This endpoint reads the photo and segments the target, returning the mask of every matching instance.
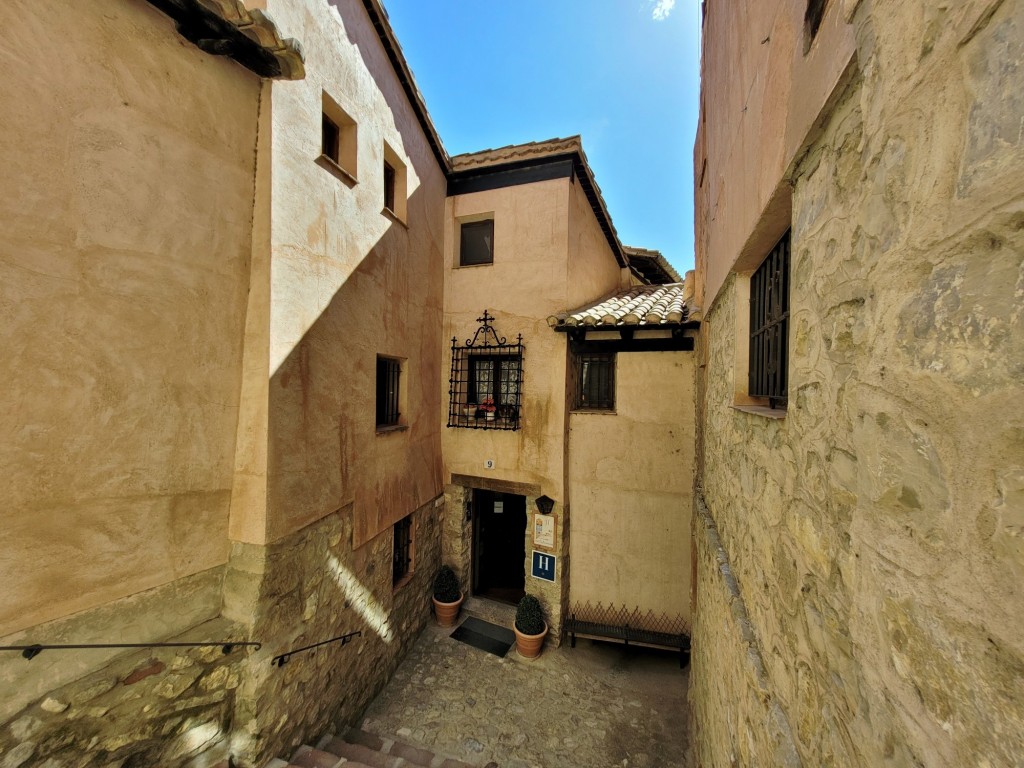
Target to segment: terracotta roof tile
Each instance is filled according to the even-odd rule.
[[[643,327],[679,324],[687,320],[687,310],[684,298],[684,287],[682,283],[636,286],[620,292],[594,305],[567,312],[558,313],[547,318],[549,327],[573,326],[600,327],[634,326]]]
[[[644,281],[653,284],[665,284],[677,282],[683,282],[683,278],[671,265],[660,251],[630,246],[623,246],[623,251],[627,256],[633,271],[639,275]]]
[[[565,154],[578,153],[582,154],[582,146],[581,137],[577,135],[565,138],[558,138],[508,146],[457,155],[451,158],[453,171],[461,171],[516,162],[528,159]]]

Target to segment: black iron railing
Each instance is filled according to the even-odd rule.
[[[40,644],[5,646],[0,646],[0,651],[20,651],[25,659],[31,660],[45,650],[74,650],[152,648],[186,648],[221,647],[224,654],[229,654],[237,647],[253,647],[257,650],[261,647],[261,643],[252,641],[223,641],[219,642],[189,643],[152,643],[130,644],[121,643],[111,644]]]
[[[361,631],[356,631],[350,633],[306,646],[294,649],[282,654],[276,656],[272,659],[271,664],[280,668],[284,666],[290,659],[294,655],[315,649],[322,646],[338,642],[343,646],[347,645],[355,637],[361,635]]]
[[[251,647],[258,651],[262,646],[262,642],[252,641],[222,641],[218,642],[185,642],[139,643],[77,644],[37,644],[0,646],[0,651],[20,651],[25,660],[32,660],[44,650],[83,650],[116,649],[171,648],[188,648],[221,647],[223,655],[229,654],[237,648]],[[354,637],[362,635],[361,631],[356,631],[302,647],[293,649],[274,657],[271,662],[273,666],[282,667],[293,656],[319,647],[339,642],[343,646],[348,644]]]

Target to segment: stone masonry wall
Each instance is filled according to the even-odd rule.
[[[225,656],[220,647],[202,648],[156,648],[126,653],[110,663],[50,692],[19,712],[0,729],[0,764],[5,768],[36,766],[51,768],[182,766],[205,768],[229,754],[231,722],[242,662],[248,651],[240,648]],[[173,642],[201,642],[239,638],[239,627],[223,620],[212,620],[174,638]],[[50,650],[29,661],[11,658],[10,663],[46,666],[59,654],[76,653],[83,659],[100,651],[63,652]]]
[[[702,480],[711,524],[721,537],[720,559],[736,582],[732,597],[707,531],[697,533],[700,560],[693,672],[696,750],[700,766],[775,764],[775,740],[756,732],[774,703],[791,725],[799,761],[808,766],[1017,766],[1024,751],[1024,596],[1024,420],[1018,402],[1024,377],[1024,214],[1021,72],[1024,61],[1024,1],[948,3],[862,1],[856,5],[857,68],[812,144],[792,169],[793,186],[789,412],[780,420],[733,409],[737,315],[734,274],[706,317]],[[763,680],[750,678],[751,648],[764,660]],[[734,607],[742,603],[750,628],[739,627]]]
[[[231,755],[237,768],[250,768],[354,722],[387,681],[430,617],[430,587],[440,561],[441,497],[413,513],[414,566],[410,580],[392,589],[392,536],[389,530],[354,552],[351,547],[351,515],[340,511],[269,547],[235,544],[227,570],[155,593],[153,599],[121,607],[153,620],[142,624],[159,625],[161,610],[205,610],[210,582],[224,589],[224,618],[210,619],[174,636],[151,638],[163,642],[201,642],[254,639],[264,643],[259,650],[237,648],[226,656],[220,647],[189,649],[148,649],[114,654],[103,651],[45,651],[30,662],[6,653],[4,679],[16,672],[21,676],[9,680],[42,691],[13,707],[6,707],[0,729],[0,766],[60,768],[207,768]],[[51,629],[31,641],[82,642],[83,633],[94,626],[106,631],[95,642],[136,642],[139,638],[118,632],[121,613],[81,619],[70,628]],[[334,644],[292,657],[282,668],[270,664],[277,654],[354,631],[363,632],[346,645]],[[175,605],[189,596],[197,606]],[[10,637],[7,642],[23,644],[26,638]]]
[[[225,580],[225,611],[229,616],[251,627],[251,636],[266,639],[262,650],[247,657],[237,698],[232,749],[238,766],[259,766],[270,757],[288,755],[299,745],[315,741],[324,733],[353,723],[389,678],[430,617],[431,582],[440,563],[440,542],[443,496],[413,512],[414,564],[410,580],[392,589],[392,535],[391,528],[355,551],[351,550],[352,518],[348,507],[268,547],[235,543]],[[363,633],[344,646],[338,643],[294,656],[281,668],[271,666],[271,659],[282,652],[355,631]]]

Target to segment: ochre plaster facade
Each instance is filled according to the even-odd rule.
[[[570,602],[622,606],[658,616],[681,617],[689,627],[691,580],[690,511],[692,507],[694,434],[694,369],[692,352],[619,352],[616,361],[616,406],[614,412],[575,411],[570,414],[568,485],[574,511],[570,549],[571,572]]]
[[[13,190],[1,209],[7,237],[2,248],[4,357],[10,364],[3,453],[10,500],[2,557],[6,587],[0,610],[0,644],[255,640],[264,645],[251,649],[45,651],[31,662],[5,651],[0,668],[0,748],[5,767],[104,758],[136,764],[206,766],[232,754],[236,765],[253,766],[354,718],[375,695],[429,617],[429,587],[440,560],[441,480],[439,406],[444,168],[362,2],[262,3],[281,36],[306,42],[305,80],[262,80],[237,62],[205,53],[179,36],[171,19],[143,0],[107,0],[68,8],[18,2],[3,19],[17,54],[1,87],[4,104],[21,104],[4,126],[20,141],[2,148]],[[338,178],[320,164],[322,95],[329,92],[359,124],[357,179]],[[402,428],[378,434],[374,418],[376,355],[400,357],[403,367]],[[408,196],[401,221],[382,209],[384,143],[405,167]],[[411,577],[392,587],[392,523],[411,515],[415,557]],[[273,655],[355,630],[356,639],[273,668]],[[222,12],[243,15],[242,5],[223,2]]]
[[[547,327],[549,315],[605,298],[639,279],[629,269],[576,139],[550,142],[570,149],[574,170],[563,177],[449,196],[453,165],[437,138],[379,3],[323,0],[183,3],[174,14],[220,13],[235,31],[245,28],[282,72],[257,76],[238,61],[202,52],[219,46],[180,37],[173,21],[145,0],[103,0],[71,8],[17,2],[3,20],[16,52],[0,95],[12,110],[3,154],[15,191],[1,207],[7,236],[0,261],[10,408],[1,416],[12,438],[2,448],[11,502],[1,562],[8,587],[0,604],[0,644],[254,641],[262,647],[47,651],[29,663],[10,651],[0,660],[0,751],[5,767],[84,761],[204,768],[229,757],[248,768],[354,721],[388,678],[429,617],[429,585],[443,557],[467,580],[473,536],[462,511],[473,487],[508,487],[523,495],[531,523],[539,496],[554,498],[556,579],[526,581],[544,604],[554,644],[560,642],[570,586],[571,496],[579,488],[581,531],[592,537],[625,498],[645,523],[623,561],[666,532],[679,538],[666,571],[649,559],[641,607],[683,606],[692,425],[692,352],[640,353],[622,362],[621,405],[573,455],[569,413],[568,337]],[[450,337],[470,337],[484,308],[494,315],[499,333],[525,342],[522,429],[512,432],[446,429]],[[488,267],[456,268],[457,223],[484,214],[495,216],[495,261]],[[382,429],[375,423],[377,356],[400,361],[399,424]],[[342,169],[321,156],[322,115],[329,112],[356,126]],[[392,584],[393,525],[410,517],[414,553],[409,576]],[[579,588],[636,605],[636,597],[593,573],[594,553],[579,551]],[[611,441],[646,443],[629,451],[647,475],[670,478],[649,493],[639,492]],[[355,639],[272,666],[281,652],[351,632]],[[384,210],[384,158],[399,171],[395,205]],[[659,392],[643,385],[646,377],[665,378]]]
[[[146,3],[104,0],[92,7],[45,2],[7,4],[3,21],[12,56],[0,92],[7,113],[3,151],[7,193],[0,204],[5,236],[0,249],[0,310],[5,331],[0,339],[0,357],[5,363],[5,406],[0,412],[5,439],[0,446],[7,500],[1,558],[5,587],[0,596],[0,636],[95,607],[220,566],[228,559],[227,533],[248,270],[259,79],[228,60],[212,58],[178,41],[171,21]],[[148,64],[153,74],[145,80],[101,63],[107,49]],[[65,73],[84,67],[89,75],[70,79]],[[152,179],[172,180],[159,188]]]
[[[1019,130],[1024,4],[1015,0],[950,4],[863,1],[828,3],[820,36],[803,59],[802,2],[710,4],[704,30],[704,111],[696,156],[706,151],[708,173],[697,184],[698,263],[705,272],[695,533],[698,556],[691,700],[697,765],[1014,766],[1024,752],[1024,665],[1021,538],[1024,425],[1017,408],[1024,355],[1020,308],[1024,287],[1024,201],[1019,183],[1024,156]],[[742,335],[749,313],[743,281],[755,266],[747,244],[760,241],[762,255],[792,225],[788,410],[778,419],[733,408],[746,386]],[[821,114],[806,121],[755,99],[742,113],[726,95],[771,77],[775,61],[792,63],[788,104],[807,99]],[[746,143],[758,121],[787,126],[782,150],[770,148],[773,132],[760,131],[760,148]],[[735,39],[734,18],[755,18],[746,41]],[[750,154],[734,168],[732,156],[742,144]],[[761,179],[756,197],[744,190],[750,177]],[[782,189],[786,205],[772,206],[774,188]]]

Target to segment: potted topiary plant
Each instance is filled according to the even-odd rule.
[[[548,627],[544,619],[542,606],[537,598],[530,594],[526,594],[517,605],[514,629],[517,650],[522,657],[530,659],[538,657],[548,630]]]
[[[458,579],[452,568],[443,564],[435,576],[433,584],[433,602],[437,623],[443,627],[450,627],[455,624],[464,598]]]

